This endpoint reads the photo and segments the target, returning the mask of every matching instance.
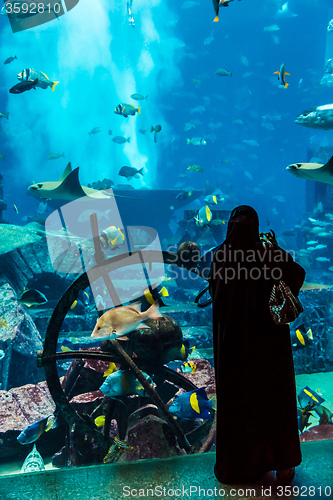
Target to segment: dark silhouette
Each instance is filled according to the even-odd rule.
[[[304,269],[292,260],[292,256],[274,244],[266,248],[260,243],[258,214],[251,206],[240,206],[233,210],[229,220],[226,239],[216,250],[212,263],[210,277],[210,291],[213,301],[213,330],[217,401],[217,429],[215,474],[218,480],[225,483],[241,483],[257,481],[268,471],[277,471],[278,482],[287,483],[292,480],[295,467],[302,461],[298,430],[295,380],[289,326],[275,324],[271,318],[268,303],[272,287],[281,277],[297,296],[305,278]]]

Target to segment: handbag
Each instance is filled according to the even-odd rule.
[[[303,312],[303,308],[301,303],[298,297],[294,296],[290,289],[283,280],[280,280],[278,284],[274,284],[269,298],[269,303],[268,303],[271,316],[274,322],[279,325],[285,325],[292,322]]]

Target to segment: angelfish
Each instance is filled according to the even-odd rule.
[[[286,89],[289,84],[285,82],[285,76],[288,75],[290,76],[290,74],[285,71],[285,63],[283,63],[280,67],[279,71],[274,72],[273,74],[278,74],[278,77],[281,82],[281,86],[282,84]]]
[[[139,328],[149,328],[142,323],[148,319],[159,319],[163,317],[159,310],[157,301],[146,311],[141,313],[141,303],[137,303],[112,309],[103,314],[98,320],[92,333],[91,337],[97,339],[105,340],[112,339],[123,336],[132,331]]]

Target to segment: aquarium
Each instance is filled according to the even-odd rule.
[[[307,272],[299,297],[304,311],[289,325],[296,384],[296,398],[299,439],[301,443],[333,440],[333,7],[330,0],[212,0],[97,0],[5,1],[0,10],[0,62],[3,66],[0,99],[0,477],[26,473],[27,483],[32,472],[117,464],[177,457],[186,464],[190,454],[215,454],[216,385],[214,363],[212,302],[208,287],[211,259],[226,237],[230,213],[237,205],[249,205],[258,212],[263,244],[271,237]],[[242,419],[247,420],[246,407]]]

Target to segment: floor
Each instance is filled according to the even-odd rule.
[[[189,498],[193,499],[229,497],[238,500],[246,498],[259,500],[268,499],[277,500],[283,498],[316,499],[314,500],[333,499],[333,441],[325,441],[302,443],[303,463],[297,468],[292,487],[277,488],[275,478],[272,473],[267,474],[261,484],[227,486],[218,482],[213,473],[215,454],[211,452],[201,455],[183,456],[164,460],[158,459],[121,464],[111,464],[68,469],[56,469],[26,474],[14,474],[0,477],[0,494],[1,500],[116,500],[128,498]]]

